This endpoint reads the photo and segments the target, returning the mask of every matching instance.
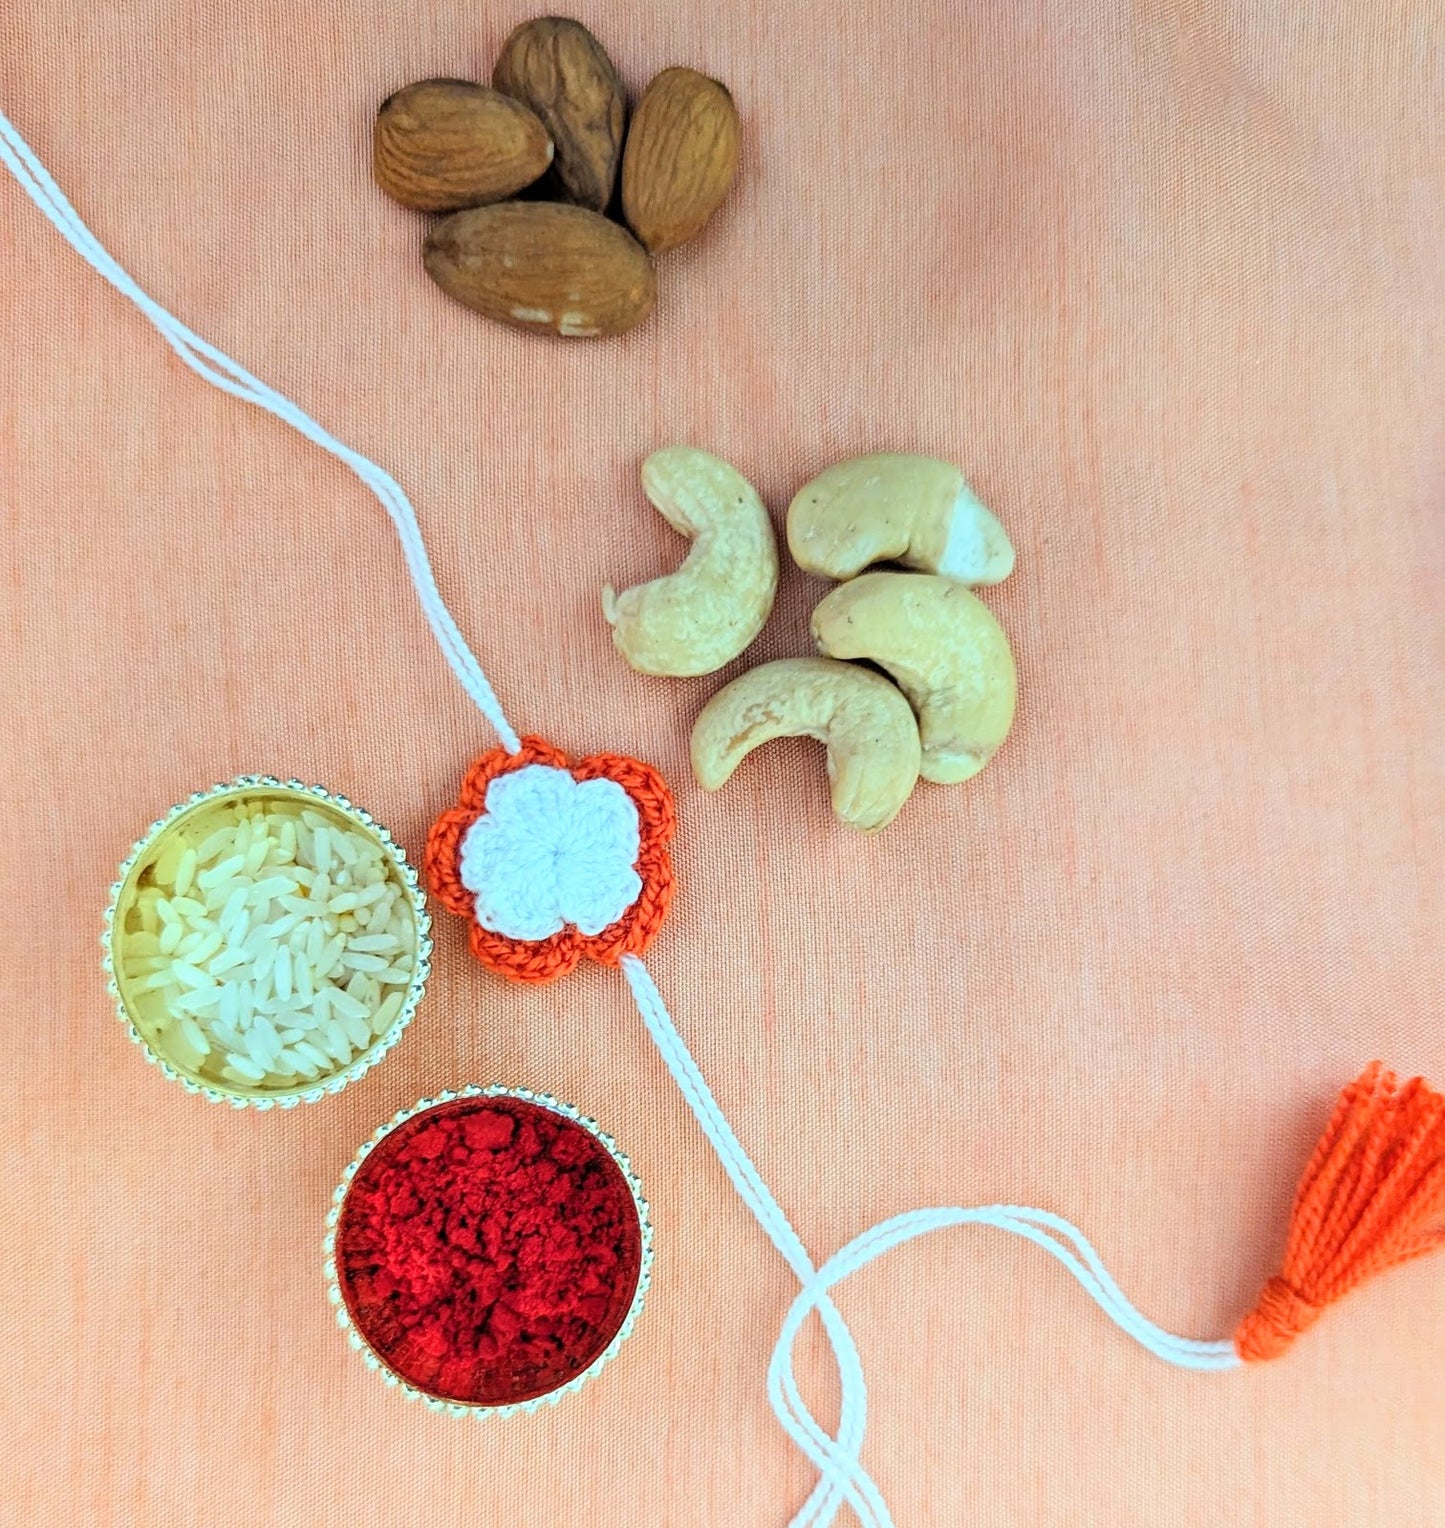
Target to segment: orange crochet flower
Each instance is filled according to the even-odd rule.
[[[517,754],[498,747],[475,760],[463,780],[459,805],[443,813],[431,828],[423,865],[432,893],[449,910],[469,920],[471,950],[483,964],[511,980],[543,984],[568,973],[584,956],[614,967],[625,954],[643,954],[658,933],[674,893],[674,879],[668,846],[676,827],[674,804],[665,782],[651,766],[621,754],[600,754],[571,763],[564,753],[538,737],[525,737]]]

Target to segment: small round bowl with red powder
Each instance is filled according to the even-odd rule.
[[[326,1281],[339,1324],[368,1365],[409,1397],[454,1415],[504,1415],[536,1410],[579,1388],[615,1355],[639,1316],[650,1277],[653,1236],[641,1188],[623,1152],[592,1120],[545,1094],[517,1088],[468,1086],[402,1110],[360,1149],[336,1190],[324,1244]]]

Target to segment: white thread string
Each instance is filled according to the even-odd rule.
[[[379,500],[394,525],[425,616],[449,665],[508,751],[516,752],[521,745],[480,665],[463,638],[439,592],[411,503],[395,480],[374,462],[342,443],[296,405],[194,333],[144,292],[99,243],[7,117],[0,111],[0,159],[59,233],[103,278],[136,305],[182,361],[212,386],[269,412],[348,467]]]
[[[1218,1371],[1238,1368],[1243,1362],[1228,1339],[1208,1343],[1177,1336],[1147,1319],[1128,1301],[1083,1234],[1058,1215],[1011,1204],[986,1204],[975,1209],[911,1210],[872,1227],[833,1255],[801,1289],[782,1324],[768,1369],[768,1400],[784,1430],[804,1450],[817,1425],[800,1399],[792,1361],[798,1333],[834,1285],[905,1242],[959,1225],[989,1225],[1029,1240],[1063,1264],[1109,1319],[1153,1355],[1179,1368]],[[891,1523],[885,1507],[879,1522]]]
[[[866,1418],[866,1394],[860,1369],[856,1412],[848,1403],[847,1372],[858,1356],[850,1334],[830,1302],[828,1292],[849,1275],[893,1249],[930,1232],[966,1225],[988,1225],[1026,1238],[1060,1262],[1115,1324],[1153,1355],[1178,1367],[1207,1371],[1229,1370],[1242,1363],[1229,1339],[1204,1341],[1180,1337],[1149,1321],[1125,1296],[1088,1240],[1071,1223],[1047,1211],[1019,1206],[941,1207],[908,1212],[870,1227],[814,1271],[801,1243],[731,1129],[681,1039],[642,960],[629,955],[621,962],[642,1016],[664,1060],[738,1190],[800,1280],[801,1288],[786,1316],[768,1368],[769,1401],[785,1432],[820,1470],[821,1480],[792,1528],[825,1528],[846,1498],[865,1528],[891,1528],[892,1518],[876,1486],[858,1460]],[[837,1439],[830,1438],[801,1398],[793,1358],[797,1335],[815,1310],[824,1319],[844,1380],[845,1394]],[[838,1319],[837,1335],[829,1323],[830,1313]]]
[[[932,1232],[967,1225],[988,1225],[1026,1238],[1058,1260],[1115,1324],[1153,1355],[1179,1368],[1221,1372],[1243,1364],[1231,1340],[1198,1340],[1179,1337],[1151,1322],[1125,1297],[1087,1239],[1070,1222],[1043,1210],[1009,1205],[992,1205],[969,1208],[942,1207],[907,1212],[873,1226],[828,1259],[805,1285],[790,1308],[776,1344],[769,1372],[770,1390],[780,1398],[787,1387],[796,1337],[814,1307],[834,1285],[894,1248]]]
[[[1049,1212],[1020,1206],[994,1205],[971,1208],[935,1208],[908,1212],[875,1225],[828,1259],[805,1284],[784,1319],[769,1367],[768,1383],[770,1400],[783,1427],[802,1446],[799,1433],[807,1423],[796,1415],[793,1358],[797,1336],[816,1305],[840,1281],[897,1247],[932,1232],[967,1225],[988,1225],[1026,1238],[1058,1260],[1114,1323],[1153,1355],[1177,1367],[1206,1371],[1225,1371],[1243,1364],[1230,1340],[1202,1341],[1178,1337],[1150,1321],[1125,1297],[1086,1238],[1072,1224]]]
[[[792,1523],[792,1528],[827,1528],[846,1498],[864,1528],[885,1528],[892,1522],[878,1490],[857,1459],[866,1425],[866,1387],[857,1351],[845,1322],[822,1290],[797,1325],[816,1309],[822,1320],[838,1362],[842,1396],[836,1442],[818,1423],[798,1392],[792,1368],[782,1377],[774,1408],[788,1433],[821,1472],[820,1481]],[[628,955],[620,962],[642,1017],[664,1061],[739,1194],[806,1290],[818,1277],[806,1250],[737,1138],[676,1029],[654,982],[640,958]]]
[[[986,1206],[975,1208],[940,1208],[909,1212],[874,1226],[828,1260],[795,1298],[781,1329],[769,1367],[768,1386],[770,1402],[783,1427],[800,1447],[805,1446],[809,1419],[800,1415],[793,1361],[796,1337],[819,1300],[827,1297],[827,1291],[854,1272],[902,1244],[935,1231],[966,1225],[988,1225],[1026,1237],[1061,1262],[1116,1325],[1156,1356],[1179,1367],[1210,1371],[1233,1369],[1242,1363],[1230,1341],[1200,1341],[1177,1337],[1149,1321],[1123,1295],[1089,1243],[1071,1224],[1047,1212],[1016,1206]],[[881,1523],[892,1524],[885,1511]]]

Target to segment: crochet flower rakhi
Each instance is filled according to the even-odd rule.
[[[981,1224],[1025,1238],[1059,1261],[1114,1323],[1149,1352],[1180,1368],[1220,1371],[1279,1356],[1334,1302],[1371,1275],[1445,1245],[1445,1098],[1418,1079],[1403,1084],[1376,1062],[1343,1091],[1298,1189],[1282,1266],[1230,1337],[1208,1342],[1178,1337],[1149,1322],[1123,1295],[1086,1239],[1068,1222],[1047,1211],[1007,1205],[929,1209],[901,1215],[868,1230],[817,1268],[728,1124],[677,1030],[641,958],[662,926],[674,890],[668,847],[675,825],[671,794],[654,768],[619,754],[602,754],[571,760],[554,745],[516,733],[437,591],[412,507],[394,479],[183,325],[146,295],[101,247],[7,119],[0,115],[0,158],[62,235],[102,276],[137,305],[183,362],[217,388],[268,411],[347,465],[378,498],[396,527],[422,608],[443,655],[501,742],[465,773],[456,805],[440,812],[426,848],[426,872],[437,900],[468,922],[472,950],[485,967],[510,981],[541,982],[563,977],[585,959],[621,968],[654,1043],[738,1191],[799,1282],[800,1291],[786,1315],[768,1373],[768,1396],[785,1430],[818,1469],[819,1481],[793,1520],[795,1528],[820,1528],[847,1505],[866,1528],[882,1528],[892,1520],[861,1460],[867,1395],[856,1346],[829,1293],[848,1275],[899,1245],[935,1230]],[[816,1312],[838,1363],[842,1395],[837,1428],[829,1434],[801,1399],[791,1361],[797,1334]],[[490,1150],[494,1108],[467,1136],[468,1150]],[[644,1234],[630,1266],[640,1292],[648,1243]],[[387,1234],[383,1216],[361,1227],[372,1238]],[[626,1211],[627,1191],[619,1186],[614,1201]]]
[[[483,965],[515,982],[546,983],[570,972],[584,957],[615,967],[624,955],[641,956],[659,932],[673,896],[674,880],[667,847],[677,826],[671,794],[654,768],[625,756],[605,753],[570,763],[562,752],[538,738],[528,736],[514,753],[500,747],[480,757],[463,778],[459,806],[440,815],[429,836],[424,863],[431,890],[446,909],[468,919],[471,949]]]

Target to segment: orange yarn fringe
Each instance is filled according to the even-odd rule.
[[[442,813],[429,833],[422,866],[433,894],[450,911],[468,919],[470,948],[481,963],[508,979],[524,983],[549,983],[570,972],[584,956],[614,967],[625,954],[643,954],[660,930],[674,896],[675,882],[668,845],[676,830],[675,806],[665,781],[653,767],[625,755],[605,753],[571,763],[563,752],[539,737],[527,736],[516,754],[497,748],[475,760],[463,780],[459,806]],[[570,926],[542,941],[517,940],[481,927],[474,917],[475,897],[460,881],[460,847],[467,830],[484,812],[488,786],[493,778],[533,763],[567,770],[578,780],[609,778],[622,786],[637,807],[641,842],[635,868],[642,881],[642,893],[621,919],[592,937]]]
[[[1257,1306],[1236,1327],[1234,1346],[1242,1359],[1253,1362],[1279,1357],[1332,1304],[1376,1274],[1445,1245],[1445,1098],[1418,1076],[1399,1087],[1395,1074],[1374,1061],[1343,1093],[1303,1176],[1296,1195],[1282,1270],[1263,1287]]]

